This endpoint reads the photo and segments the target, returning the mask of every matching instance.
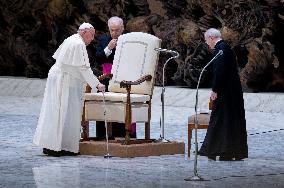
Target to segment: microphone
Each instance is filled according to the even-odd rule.
[[[218,57],[222,55],[223,55],[223,50],[219,50],[217,54],[216,54],[214,58],[213,56],[213,59]]]
[[[223,50],[219,50],[217,54],[204,66],[202,70],[199,78],[198,84],[198,86],[203,72],[212,62],[220,56],[223,55]]]
[[[166,49],[160,48],[154,48],[155,51],[164,52],[169,53],[173,53],[178,54],[178,52],[176,51]]]

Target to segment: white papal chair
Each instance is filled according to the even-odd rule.
[[[151,103],[154,85],[155,75],[157,67],[159,54],[154,49],[160,47],[161,41],[160,39],[150,34],[139,32],[131,32],[120,36],[118,40],[112,68],[112,77],[109,83],[108,92],[105,93],[106,114],[104,117],[103,94],[101,93],[85,93],[84,110],[82,123],[83,131],[83,139],[88,138],[88,121],[104,121],[106,115],[107,122],[116,122],[125,123],[126,136],[125,137],[126,144],[128,144],[130,139],[129,134],[131,122],[145,122],[145,139],[149,141],[150,137]]]

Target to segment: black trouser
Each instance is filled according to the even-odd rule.
[[[114,137],[125,137],[125,124],[123,123],[112,122],[111,124],[112,128],[112,132],[111,136]],[[96,137],[99,138],[105,138],[105,130],[106,132],[105,128],[105,125],[103,121],[97,121],[96,124]]]

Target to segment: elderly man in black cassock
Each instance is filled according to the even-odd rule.
[[[212,92],[210,97],[213,102],[213,106],[210,118],[209,126],[203,143],[198,153],[200,156],[206,156],[210,159],[216,160],[216,156],[220,156],[218,160],[241,160],[248,157],[247,134],[243,95],[240,79],[238,72],[238,68],[235,54],[228,44],[223,40],[222,40],[220,31],[214,28],[210,28],[204,34],[206,42],[211,49],[214,49],[214,56],[221,50],[223,51],[223,55],[222,55],[213,61],[213,69]]]

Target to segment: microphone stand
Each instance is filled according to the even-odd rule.
[[[221,49],[206,65],[202,70],[199,77],[196,92],[195,109],[195,115],[194,119],[195,127],[195,150],[194,167],[194,176],[187,178],[183,179],[186,181],[209,181],[204,179],[198,174],[197,167],[197,158],[198,148],[197,135],[197,131],[199,124],[197,116],[198,98],[198,91],[201,78],[205,69],[218,57],[223,54],[223,51]],[[188,152],[190,152],[189,150]]]
[[[171,57],[168,59],[167,60],[163,66],[162,79],[163,80],[162,85],[161,101],[162,105],[162,112],[161,129],[160,138],[157,140],[160,142],[169,142],[169,140],[166,140],[164,136],[164,98],[165,88],[164,86],[165,68],[168,62],[172,59],[177,58],[179,57],[179,53],[175,51],[169,51],[171,52],[176,54],[176,55]]]

